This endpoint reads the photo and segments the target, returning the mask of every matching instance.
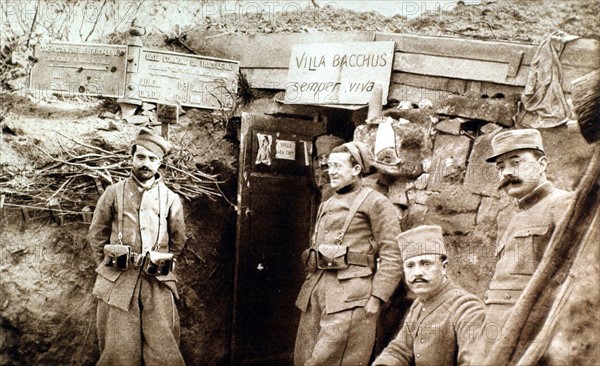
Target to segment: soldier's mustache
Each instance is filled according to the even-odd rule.
[[[429,282],[429,281],[421,277],[418,277],[409,282],[412,283],[425,283]]]
[[[504,188],[510,184],[517,184],[524,183],[522,182],[524,181],[517,177],[507,177],[500,182],[497,189],[500,190]]]

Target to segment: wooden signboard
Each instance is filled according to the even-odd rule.
[[[126,46],[112,45],[55,43],[53,44],[37,46],[35,50],[35,56],[37,60],[31,71],[29,82],[29,90],[35,94],[54,93],[77,95],[91,95],[109,97],[121,97],[124,93],[124,83],[126,72]]]
[[[383,90],[382,103],[386,104],[394,54],[394,42],[367,42],[304,44],[293,46],[285,92],[285,103],[294,104],[367,104],[376,84],[380,84]]]
[[[212,109],[232,109],[237,91],[237,79],[239,68],[239,63],[235,61],[198,56],[155,50],[142,49],[139,61],[139,70],[132,80],[134,89],[132,93],[128,93],[128,97],[150,102],[179,104],[183,106]]]
[[[229,109],[233,107],[237,91],[237,80],[240,62],[164,51],[141,49],[137,62],[130,62],[138,66],[127,70],[127,59],[135,60],[138,53],[128,53],[128,47],[116,45],[55,43],[36,47],[36,62],[32,68],[29,80],[29,90],[34,93],[53,93],[73,95],[81,94],[85,95],[124,98],[134,101],[143,101],[210,109]]]

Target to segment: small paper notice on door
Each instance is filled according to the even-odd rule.
[[[295,160],[295,149],[296,151],[295,141],[282,140],[276,139],[276,159]]]

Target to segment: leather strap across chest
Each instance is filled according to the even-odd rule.
[[[357,212],[360,207],[367,197],[374,189],[363,187],[357,195],[354,200],[346,216],[344,224],[341,231],[339,235],[336,239],[336,243],[339,245],[342,243],[344,235],[349,227],[351,221]],[[318,220],[313,234],[312,240],[312,244],[316,246],[316,241],[317,233],[320,227],[321,219],[323,212],[326,206],[330,204],[333,198],[333,197],[320,206],[317,216]]]

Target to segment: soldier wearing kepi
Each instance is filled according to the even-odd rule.
[[[97,326],[100,354],[97,365],[154,365],[158,364],[183,365],[184,361],[179,349],[179,319],[174,299],[178,298],[175,276],[172,271],[175,259],[182,252],[186,239],[183,210],[179,197],[165,185],[158,171],[162,158],[170,150],[170,144],[160,136],[147,129],[142,129],[132,145],[132,173],[130,177],[108,187],[97,203],[88,236],[98,268],[93,293],[98,299],[97,314]]]
[[[492,345],[504,337],[512,336],[511,325],[504,325],[513,307],[531,278],[539,263],[556,226],[568,208],[574,197],[574,193],[555,188],[551,182],[547,180],[545,172],[548,162],[544,151],[541,134],[536,129],[522,129],[502,132],[492,138],[492,154],[486,161],[496,165],[500,181],[498,188],[517,200],[520,211],[512,216],[504,232],[500,233],[495,252],[498,259],[495,273],[483,299],[486,305],[486,319],[482,339],[485,343],[480,347],[482,352],[479,356],[484,357]]]
[[[446,275],[447,253],[443,242],[442,229],[438,226],[421,226],[399,234],[398,240],[402,253],[405,278],[407,285],[418,298],[412,305],[401,329],[397,336],[374,361],[373,365],[417,366],[424,365],[439,366],[470,365],[474,354],[474,347],[480,334],[484,316],[484,307],[481,300],[454,284]]]
[[[378,314],[381,304],[388,300],[401,278],[401,254],[395,238],[400,232],[399,221],[393,205],[385,196],[362,185],[362,175],[370,171],[373,157],[367,146],[359,142],[350,142],[334,148],[328,158],[328,170],[331,186],[335,191],[334,195],[320,206],[307,263],[309,272],[297,299],[296,305],[302,312],[295,345],[294,360],[295,365],[367,365],[373,349]]]

